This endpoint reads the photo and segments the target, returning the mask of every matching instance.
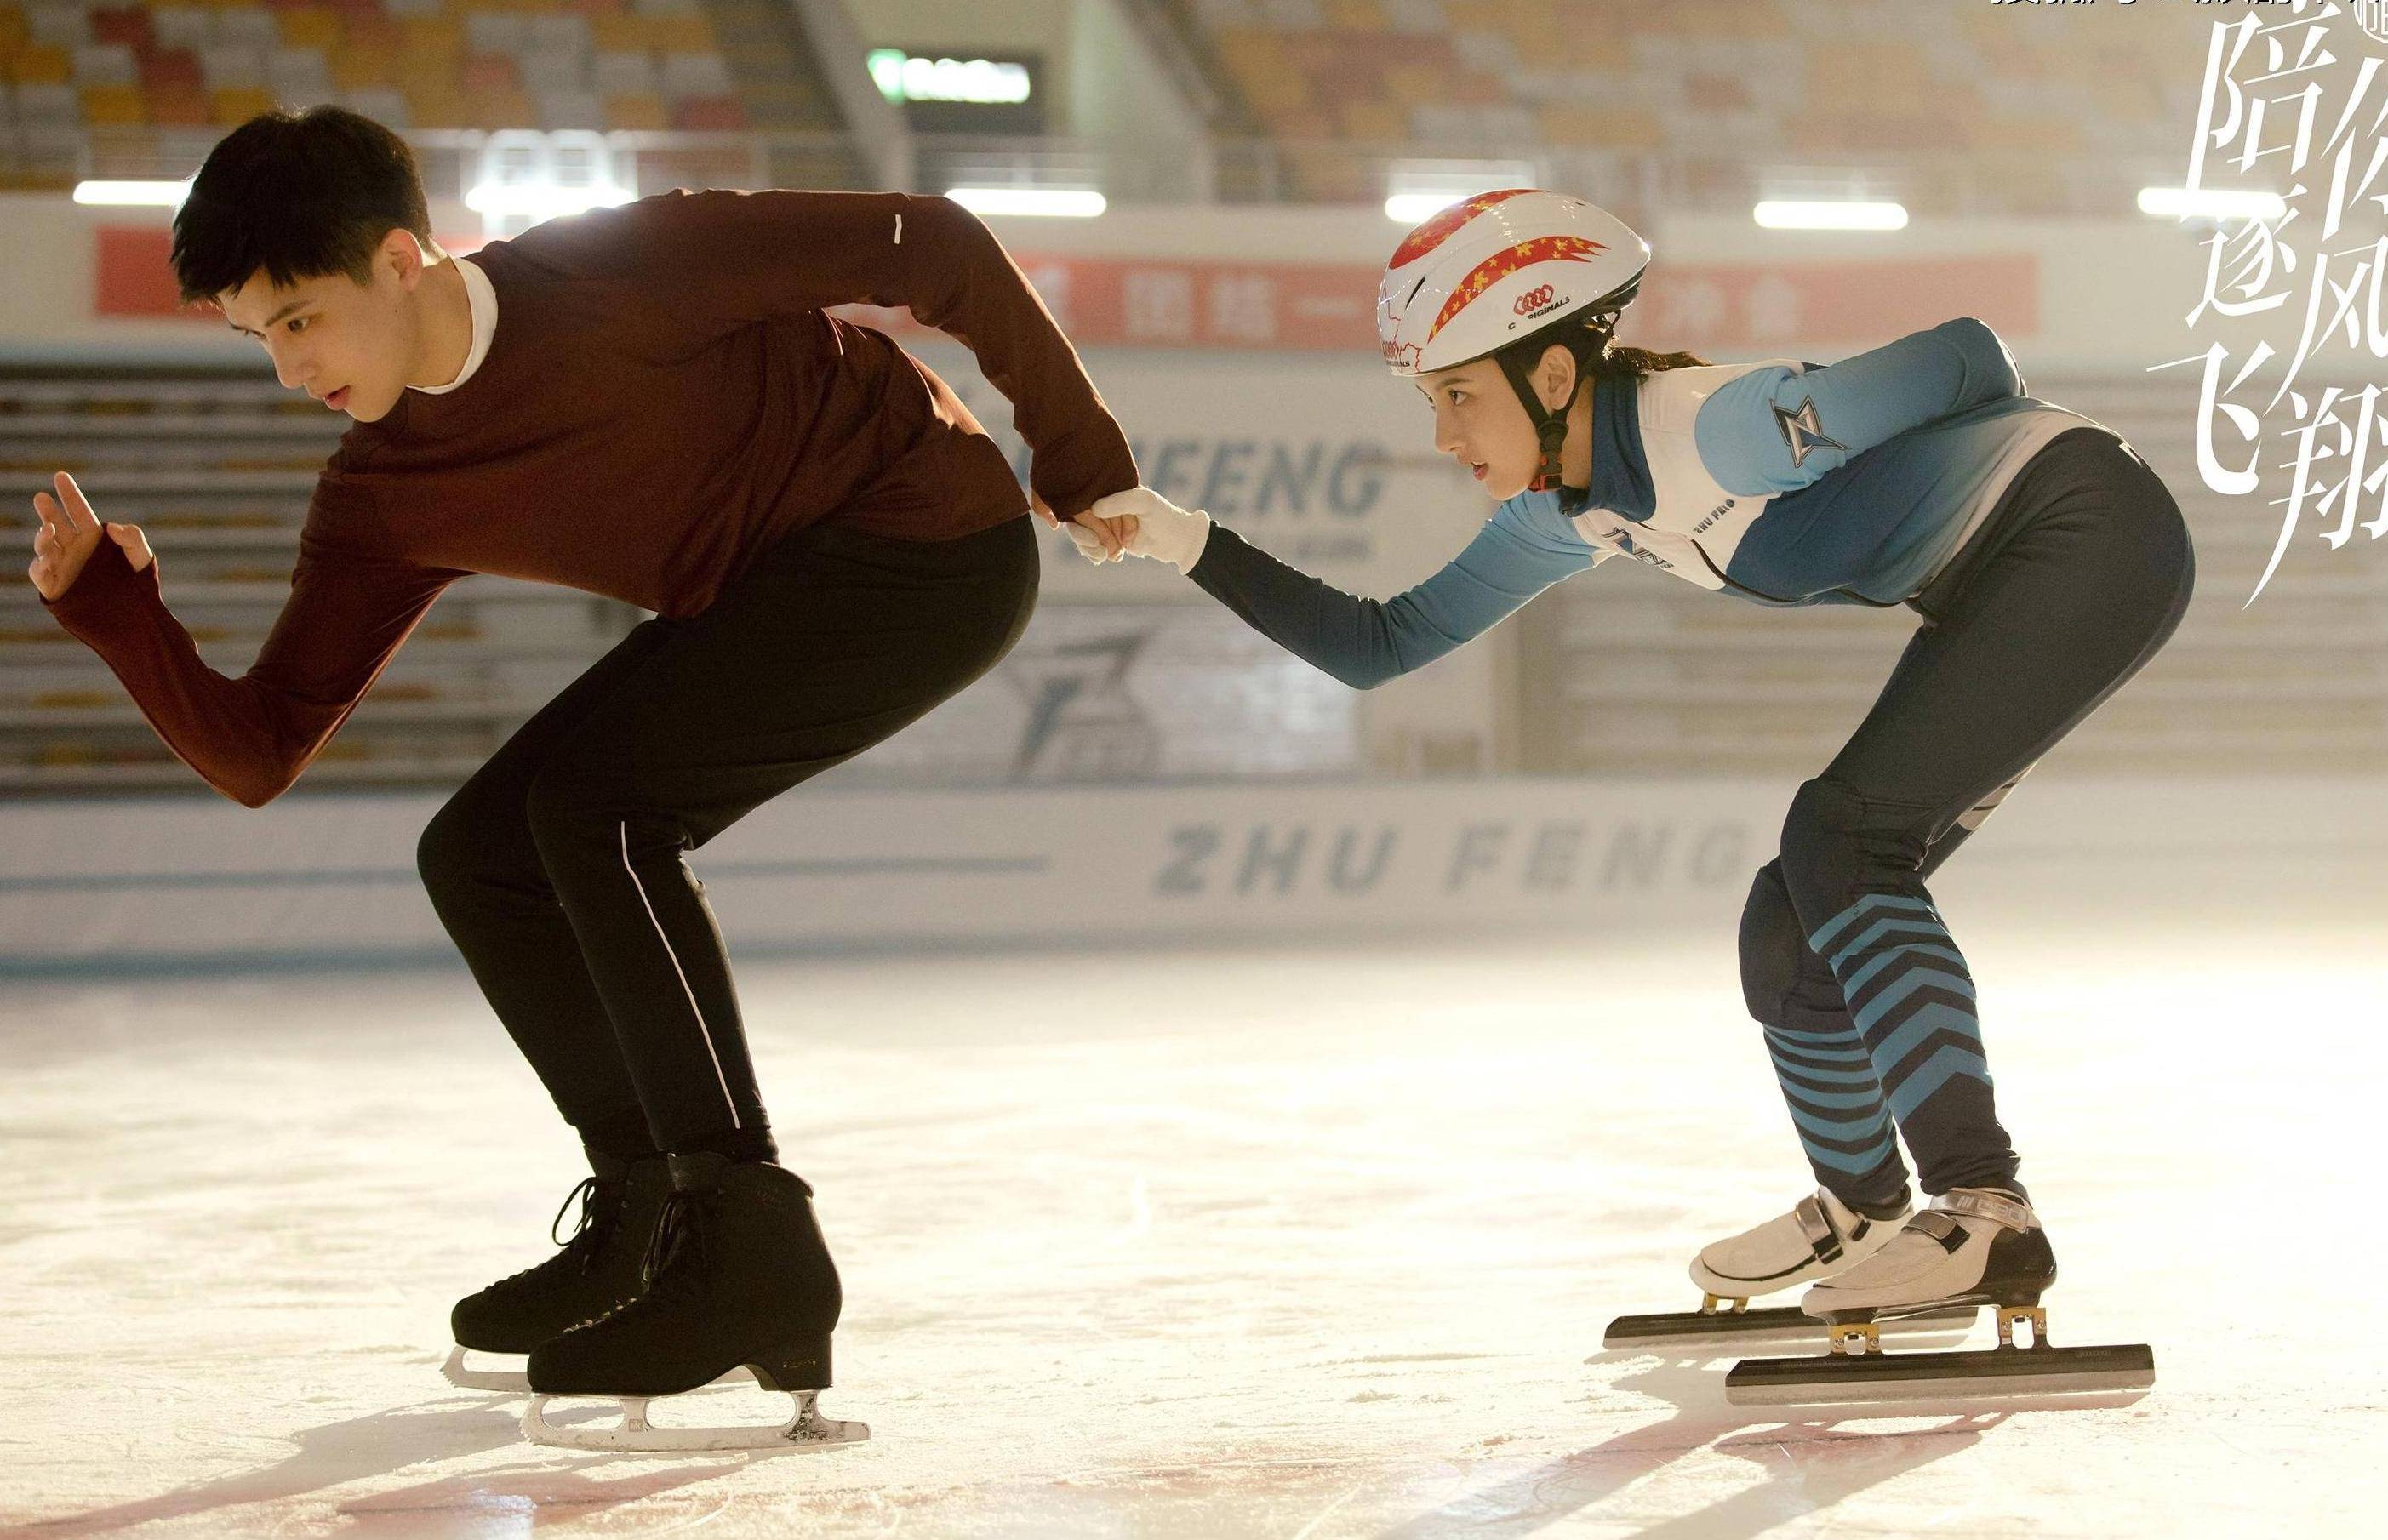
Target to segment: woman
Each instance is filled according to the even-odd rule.
[[[2175,501],[2138,455],[2108,428],[2025,395],[2012,358],[1988,326],[1962,318],[1825,368],[1784,360],[1726,366],[1616,346],[1612,332],[1650,259],[1646,243],[1604,209],[1549,191],[1509,190],[1467,199],[1413,230],[1388,264],[1378,304],[1384,359],[1432,403],[1436,451],[1455,457],[1498,503],[1489,524],[1454,561],[1417,587],[1382,603],[1335,591],[1143,487],[1103,498],[1071,537],[1097,562],[1130,554],[1168,561],[1266,636],[1353,687],[1366,688],[1451,652],[1556,582],[1622,553],[1752,603],[1910,605],[1925,618],[1871,712],[1837,756],[1792,799],[1778,854],[1757,872],[1740,928],[1742,980],[1819,1189],[1786,1213],[1703,1249],[1690,1271],[1707,1295],[1740,1300],[1808,1283],[1803,1311],[1870,1341],[1874,1319],[1942,1304],[2036,1305],[2056,1269],[1996,1112],[1967,964],[1935,907],[1925,881],[2038,759],[2144,663],[2175,630],[2193,586],[2193,551]],[[1915,1213],[1894,1126],[1913,1155],[1929,1207]]]

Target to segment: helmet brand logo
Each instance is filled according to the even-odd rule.
[[[1552,302],[1555,291],[1553,285],[1545,284],[1521,295],[1516,301],[1514,308],[1517,314],[1523,316]]]

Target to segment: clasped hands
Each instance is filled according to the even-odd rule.
[[[1117,561],[1125,555],[1167,561],[1185,574],[1191,571],[1207,543],[1212,521],[1205,511],[1182,510],[1151,489],[1140,486],[1106,496],[1064,526],[1080,553],[1095,565]]]

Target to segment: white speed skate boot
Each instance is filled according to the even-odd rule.
[[[1907,1205],[1885,1219],[1873,1219],[1848,1207],[1826,1189],[1819,1188],[1814,1194],[1800,1199],[1788,1213],[1705,1247],[1690,1263],[1691,1281],[1704,1293],[1704,1308],[1721,1303],[1737,1308],[1750,1298],[1813,1281],[1855,1266],[1888,1243],[1912,1212]]]
[[[1804,1344],[1823,1338],[1824,1326],[1801,1309],[1787,1306],[1750,1310],[1749,1299],[1820,1280],[1859,1266],[1899,1234],[1909,1209],[1878,1220],[1859,1213],[1821,1187],[1784,1214],[1704,1248],[1690,1263],[1690,1276],[1704,1296],[1698,1311],[1617,1318],[1603,1337],[1607,1347],[1690,1346],[1704,1343],[1746,1344],[1761,1337]],[[1957,1314],[1937,1313],[1917,1322],[1925,1331],[1961,1331],[1974,1317],[1968,1306]]]
[[[1827,1329],[1830,1350],[1820,1356],[1745,1360],[1726,1376],[1727,1399],[1741,1405],[1903,1400],[1916,1397],[2139,1392],[2153,1383],[2153,1352],[2145,1344],[2065,1348],[2050,1346],[2040,1298],[2057,1276],[2051,1249],[2029,1202],[2005,1188],[1955,1188],[1907,1220],[1893,1238],[1861,1263],[1823,1279],[1806,1292],[1800,1307]],[[1952,1308],[1970,1313],[1985,1304],[1997,1311],[1999,1346],[1988,1351],[1884,1353],[1879,1334],[1893,1324]],[[2029,1324],[2029,1345],[2018,1344],[2017,1326]]]
[[[2002,1188],[1956,1188],[1934,1200],[1865,1261],[1818,1281],[1802,1298],[1801,1309],[1831,1326],[1837,1352],[1846,1336],[1872,1339],[1876,1322],[1923,1307],[1990,1305],[2001,1310],[2001,1339],[2007,1343],[2015,1319],[2045,1319],[2037,1308],[2042,1292],[2053,1283],[2057,1270],[2046,1235],[2027,1201]]]

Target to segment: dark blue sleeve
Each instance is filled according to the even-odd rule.
[[[1215,524],[1189,577],[1261,633],[1349,686],[1366,689],[1439,659],[1495,625],[1551,585],[1596,563],[1597,557],[1556,514],[1553,494],[1527,494],[1505,505],[1460,554],[1426,581],[1389,600],[1365,600],[1339,590],[1277,560]]]

